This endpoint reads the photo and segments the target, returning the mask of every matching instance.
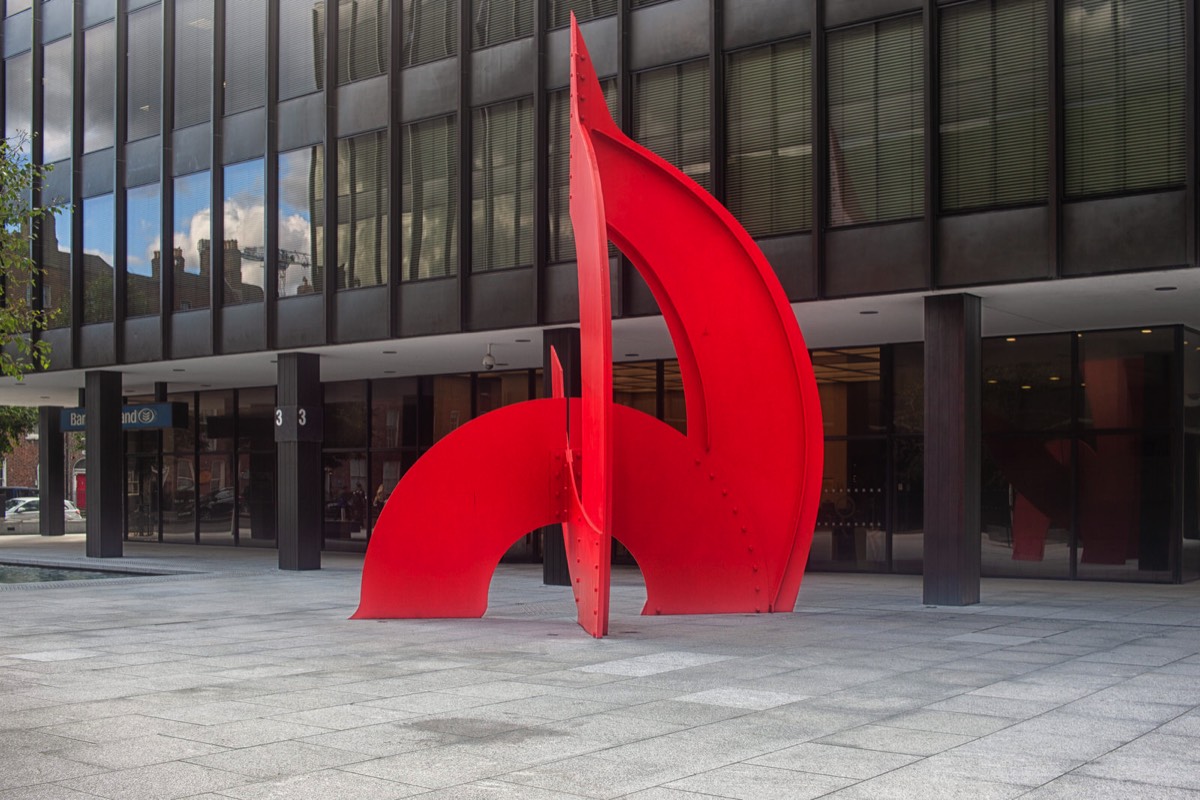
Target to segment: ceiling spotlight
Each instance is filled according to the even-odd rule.
[[[629,358],[635,358],[640,357],[640,353],[626,353],[625,352],[624,357]]]
[[[1155,287],[1154,291],[1161,292],[1168,292],[1177,290],[1177,286],[1158,286],[1160,287]]]
[[[877,315],[879,312],[876,310],[863,310],[858,313],[861,315]]]
[[[1144,334],[1150,334],[1154,332],[1152,331],[1154,330],[1146,328],[1148,329],[1141,329],[1141,333]]]
[[[1006,337],[1005,341],[1010,343],[1015,342],[1017,341],[1016,337]]]
[[[517,343],[530,343],[532,339],[524,338],[519,338],[514,340],[516,344]]]
[[[182,373],[186,371],[184,368],[173,368],[173,372]]]
[[[393,350],[384,350],[381,354],[392,355],[397,354],[397,351]]]

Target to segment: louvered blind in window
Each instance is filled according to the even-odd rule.
[[[476,48],[484,47],[531,35],[533,31],[533,0],[472,0],[472,46]]]
[[[455,55],[457,51],[457,0],[403,0],[403,48],[402,55],[404,66],[412,66],[437,60]]]
[[[339,85],[376,76],[385,73],[388,67],[390,0],[340,0],[338,15],[339,32],[338,81]]]
[[[574,11],[577,21],[582,22],[595,18],[616,14],[616,0],[548,0],[549,19],[551,28],[563,27],[569,24],[571,11]]]
[[[182,128],[209,120],[211,113],[213,45],[213,0],[176,0],[175,37],[175,87],[174,128]]]
[[[633,127],[635,140],[678,168],[706,189],[711,189],[710,160],[710,77],[707,61],[702,60],[647,71],[635,74],[633,86]]]
[[[162,41],[162,5],[155,5],[128,15],[128,32],[126,58],[127,70],[127,133],[128,141],[134,141],[159,134],[161,125]]]
[[[325,0],[280,0],[278,24],[280,44],[278,56],[278,96],[280,101],[324,90],[325,50],[325,29],[326,21]]]
[[[1077,197],[1182,185],[1186,178],[1186,142],[1185,138],[1186,76],[1185,3],[1181,0],[1063,0],[1063,52],[1066,158],[1065,173],[1067,195]]]
[[[549,259],[552,263],[576,260],[574,235],[569,212],[570,188],[570,117],[569,90],[564,89],[553,93],[549,97],[549,173],[548,177],[549,207]],[[615,80],[609,79],[601,82],[609,112],[615,119],[617,94]],[[610,243],[610,254],[615,252]]]
[[[812,225],[811,50],[808,38],[733,53],[728,57],[726,121],[727,127],[727,206],[752,236],[778,234],[810,229]]]
[[[338,140],[338,290],[383,284],[387,282],[388,180],[388,140],[386,132],[378,131]]]
[[[515,101],[474,109],[472,124],[473,166],[472,191],[472,270],[476,272],[531,265],[533,260],[533,150],[532,101],[528,97]]]
[[[405,125],[401,133],[402,212],[402,280],[411,280],[447,276],[457,274],[458,258],[458,181],[456,137],[457,128],[454,117],[444,117]]]
[[[829,209],[831,226],[841,226],[919,217],[923,212],[924,181],[923,74],[922,24],[920,16],[905,16],[828,33],[829,139]]]
[[[941,209],[951,211],[1046,201],[1048,190],[1047,161],[1048,99],[1047,17],[1045,0],[975,0],[944,9],[940,25]]]
[[[238,0],[226,4],[225,37],[224,113],[233,114],[264,105],[266,84],[266,49],[263,45],[266,39],[267,15],[267,0]]]

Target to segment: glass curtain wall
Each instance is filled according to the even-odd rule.
[[[209,308],[211,297],[211,187],[210,172],[206,170],[174,179],[173,266],[176,311]]]
[[[83,227],[83,262],[84,296],[83,320],[85,324],[113,322],[114,301],[115,206],[113,193],[84,198],[82,205]]]
[[[263,45],[266,40],[267,28],[267,0],[238,0],[226,3],[224,112],[229,115],[263,106],[266,99],[266,49]]]
[[[349,289],[386,284],[388,279],[388,136],[385,130],[338,140],[338,290]]]
[[[160,289],[162,269],[161,240],[161,187],[158,182],[130,188],[126,192],[126,268],[124,278],[126,282],[126,313],[128,317],[155,315],[160,312]]]
[[[401,280],[406,281],[455,275],[458,268],[458,176],[455,117],[450,116],[404,125],[401,131],[401,172],[402,176],[401,219]]]
[[[409,67],[453,56],[457,53],[458,32],[457,27],[459,0],[402,0],[402,26],[403,35],[402,60],[403,66]]]
[[[229,391],[199,393],[197,426],[198,434],[198,492],[196,512],[199,543],[231,545],[237,542],[236,511],[236,485],[233,459],[236,433],[234,393]]]
[[[162,25],[162,8],[160,3],[128,14],[128,39],[126,57],[128,74],[127,115],[127,135],[130,142],[160,134],[161,127]]]
[[[224,167],[223,221],[224,225],[224,269],[223,302],[228,305],[263,301],[265,296],[265,234],[264,229],[265,207],[265,161],[260,158]]]
[[[274,438],[274,414],[276,394],[273,387],[238,390],[237,396],[237,517],[238,545],[274,547],[276,540],[276,454]]]
[[[388,68],[390,4],[389,0],[339,0],[338,21],[339,26],[338,81],[340,85],[377,76],[386,73]]]
[[[472,180],[472,272],[478,272],[533,265],[534,210],[533,183],[533,105],[530,97],[477,109],[472,112],[473,171]]]
[[[1183,390],[1184,448],[1183,494],[1184,498],[1183,531],[1181,555],[1181,570],[1183,581],[1200,580],[1200,332],[1186,328],[1182,333],[1184,368]]]
[[[188,392],[168,395],[169,402],[186,404],[188,424],[186,428],[169,429],[163,432],[163,462],[160,499],[162,511],[162,540],[166,542],[193,543],[197,541],[196,515],[197,503],[196,439],[197,424],[195,394]]]
[[[174,127],[178,129],[209,121],[211,116],[212,94],[213,6],[213,0],[175,0],[175,72]],[[236,82],[241,76],[234,76]]]
[[[706,59],[635,73],[633,77],[633,138],[676,167],[707,190],[711,190],[710,135],[711,108],[709,67]]]
[[[548,99],[549,117],[548,177],[547,186],[549,206],[549,259],[550,263],[576,261],[574,236],[569,211],[570,187],[569,147],[570,139],[570,115],[569,90],[563,89],[550,94]],[[605,79],[600,82],[610,114],[617,119],[617,84],[615,79]],[[616,255],[615,247],[609,243],[610,255]]]

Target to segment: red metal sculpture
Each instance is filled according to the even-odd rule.
[[[748,234],[707,192],[666,162],[627,138],[612,121],[581,37],[572,22],[571,214],[577,242],[583,382],[582,399],[563,398],[561,370],[556,368],[554,397],[511,405],[483,415],[442,439],[409,470],[388,500],[368,547],[357,619],[480,616],[486,611],[489,582],[500,557],[520,537],[541,526],[562,522],[580,625],[597,638],[607,633],[611,540],[614,535],[636,558],[648,588],[644,614],[791,611],[800,585],[815,524],[823,459],[823,433],[815,379],[795,317],[771,268]],[[612,402],[611,320],[607,246],[609,238],[626,254],[649,285],[662,311],[677,352],[685,392],[687,436],[648,415]]]

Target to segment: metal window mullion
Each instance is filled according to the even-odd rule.
[[[458,173],[457,178],[457,206],[458,264],[456,270],[459,293],[459,330],[468,328],[470,281],[468,275],[472,272],[473,260],[473,219],[472,176],[473,155],[472,138],[474,130],[472,110],[469,104],[471,81],[472,11],[469,0],[464,0],[459,4],[457,56],[458,62],[458,101],[456,111],[457,122],[456,135]]]
[[[1048,7],[1046,31],[1047,59],[1047,96],[1048,128],[1045,145],[1049,172],[1047,184],[1048,194],[1047,200],[1052,216],[1049,227],[1048,256],[1050,260],[1052,275],[1060,275],[1062,268],[1061,250],[1063,218],[1063,198],[1065,187],[1065,97],[1062,38],[1063,27],[1060,0],[1042,0]]]
[[[549,226],[550,214],[549,193],[551,189],[549,153],[550,136],[549,117],[550,98],[547,93],[545,64],[546,58],[544,44],[549,26],[547,3],[535,2],[533,14],[533,33],[537,56],[534,90],[531,110],[533,126],[533,149],[531,190],[533,207],[532,224],[532,260],[531,289],[533,296],[534,322],[540,324],[545,318],[544,275],[550,252]]]
[[[814,177],[811,187],[812,230],[811,241],[812,277],[809,289],[812,297],[819,298],[825,296],[826,233],[830,216],[829,200],[831,182],[829,156],[830,125],[827,54],[827,35],[824,29],[824,8],[826,0],[814,0],[810,50],[810,125],[811,173]]]
[[[74,89],[72,93],[71,164],[72,176],[70,194],[71,215],[70,219],[71,235],[69,283],[70,303],[70,318],[68,322],[71,338],[70,366],[74,367],[80,364],[81,331],[83,316],[82,238],[83,230],[81,208],[84,99],[84,86],[85,80],[83,10],[81,3],[74,3],[72,15],[72,80]],[[164,355],[169,340],[164,335]],[[4,83],[0,79],[0,91]]]
[[[114,197],[113,231],[114,237],[112,304],[111,315],[114,325],[114,349],[118,362],[123,359],[124,321],[126,315],[127,281],[125,252],[126,248],[126,208],[124,188],[126,184],[126,141],[128,136],[129,100],[129,59],[128,0],[117,0],[117,11],[115,41],[115,51],[117,67],[114,154],[115,161],[113,193]],[[162,108],[160,108],[160,137],[162,134]],[[162,88],[164,98],[168,91],[165,82]]]
[[[725,204],[727,187],[726,174],[727,136],[724,110],[726,102],[725,71],[725,61],[723,55],[724,25],[724,10],[725,0],[710,0],[710,49],[708,62],[709,68],[709,103],[710,181],[712,194],[720,203]],[[773,45],[770,52],[775,53]]]
[[[324,208],[325,238],[323,250],[325,280],[323,290],[325,317],[325,341],[333,341],[336,336],[336,296],[340,267],[338,260],[339,211],[338,188],[339,155],[337,137],[337,120],[338,102],[337,79],[338,38],[339,34],[338,19],[339,4],[334,0],[328,0],[325,4],[325,45],[323,88],[325,93],[324,170]]]
[[[31,127],[34,131],[44,131],[44,47],[42,33],[41,10],[44,0],[37,0],[33,5],[31,73],[32,92]],[[43,274],[40,267],[43,263],[41,245],[44,223],[40,218],[33,221],[30,227],[29,255],[36,266],[31,280],[29,307],[35,311],[43,310]],[[43,136],[31,136],[31,161],[35,164],[44,164]],[[40,208],[42,204],[44,179],[40,178],[30,186],[30,200],[32,208]],[[31,326],[30,335],[31,341],[36,342],[40,339],[40,330],[36,324]]]
[[[939,20],[936,0],[926,0],[921,31],[924,66],[923,75],[924,86],[923,135],[924,165],[923,209],[926,251],[924,260],[925,284],[931,288],[936,285],[938,273],[938,215],[941,178],[939,163],[940,156],[939,121],[940,46],[938,27]],[[910,49],[913,43],[911,35],[909,41]]]
[[[631,133],[632,109],[632,75],[630,69],[630,0],[616,0],[617,70],[616,80],[617,102],[616,121],[621,131],[627,135]],[[614,298],[614,317],[623,317],[627,301],[626,290],[633,282],[627,279],[633,267],[627,257],[618,251],[615,274],[617,282],[613,292]]]
[[[402,241],[403,185],[402,126],[401,119],[402,83],[401,76],[404,27],[402,0],[393,0],[389,5],[389,17],[386,23],[390,36],[387,65],[389,109],[385,145],[388,162],[386,180],[389,187],[387,200],[388,218],[387,226],[386,275],[385,282],[388,287],[388,336],[398,336],[400,305],[397,292],[404,277],[401,272],[403,248]]]

